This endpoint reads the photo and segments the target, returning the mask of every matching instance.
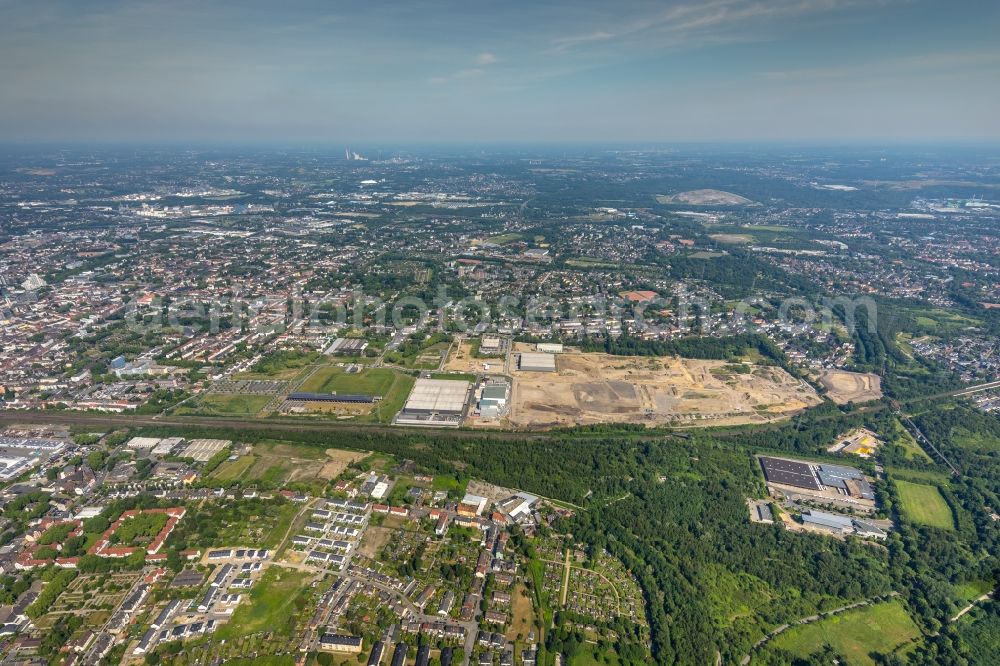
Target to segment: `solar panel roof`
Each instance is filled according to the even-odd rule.
[[[809,489],[819,490],[820,486],[807,463],[776,458],[761,457],[760,462],[766,478],[769,482]]]

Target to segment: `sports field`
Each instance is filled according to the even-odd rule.
[[[822,649],[827,643],[851,665],[872,665],[876,663],[870,656],[872,652],[886,654],[919,636],[919,630],[898,600],[894,600],[847,612],[810,624],[793,628],[779,635],[770,645],[785,650],[803,658]]]
[[[913,522],[933,527],[950,530],[954,529],[954,519],[951,509],[936,486],[897,480],[896,484],[902,505],[902,513]]]
[[[356,373],[347,373],[343,368],[336,366],[327,366],[319,369],[300,387],[299,391],[318,393],[344,393],[385,396],[392,386],[395,374],[392,370],[385,368],[369,368],[363,369]]]
[[[362,421],[389,422],[401,408],[415,381],[413,376],[387,368],[365,368],[355,373],[348,373],[340,366],[326,366],[318,369],[298,390],[303,392],[324,393],[355,394],[381,396],[382,400],[372,405],[335,406],[335,411],[339,410]]]

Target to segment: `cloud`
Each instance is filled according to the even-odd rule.
[[[945,52],[922,54],[914,56],[892,58],[834,67],[814,67],[783,70],[773,70],[761,71],[757,73],[758,78],[780,81],[812,81],[894,75],[916,72],[924,74],[934,72],[957,70],[965,71],[987,67],[991,69],[1000,66],[1000,51],[966,51],[964,52]]]
[[[582,44],[607,41],[615,38],[615,33],[599,30],[586,34],[563,37],[559,37],[553,40],[553,44],[560,50],[567,50],[571,48]]]
[[[604,17],[597,29],[579,34],[556,37],[551,40],[553,52],[566,52],[581,46],[604,42],[646,41],[654,47],[667,47],[681,44],[732,39],[747,41],[753,28],[765,27],[779,21],[810,15],[832,13],[858,7],[876,6],[902,0],[774,0],[767,2],[759,0],[708,0],[704,2],[677,4],[663,10],[618,21],[616,25],[609,25],[612,21],[610,17]]]
[[[437,85],[444,85],[455,81],[472,79],[480,77],[486,73],[486,68],[498,62],[497,56],[488,52],[483,52],[475,56],[472,60],[474,66],[462,68],[448,75],[442,76],[435,76],[428,79],[430,83]]]

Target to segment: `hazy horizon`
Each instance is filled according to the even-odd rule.
[[[0,111],[0,142],[300,144],[538,144],[939,144],[1000,141],[1000,3],[907,0],[749,0],[514,3],[386,2],[194,3],[41,1],[30,3],[0,2],[0,84],[5,92]]]

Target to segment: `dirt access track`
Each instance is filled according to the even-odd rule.
[[[598,423],[642,423],[650,425],[733,425],[768,422],[789,416],[822,402],[812,387],[777,367],[748,365],[738,366],[722,361],[694,360],[665,357],[625,357],[594,353],[567,352],[556,356],[556,373],[514,371],[513,406],[510,422],[517,427],[532,429]]]
[[[861,403],[880,399],[882,395],[880,377],[872,373],[858,373],[841,370],[824,370],[819,374],[818,379],[827,392],[827,396],[836,404],[845,404],[849,402]]]

